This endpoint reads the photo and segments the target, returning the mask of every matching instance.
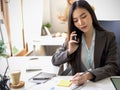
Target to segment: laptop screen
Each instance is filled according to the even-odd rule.
[[[8,62],[6,58],[0,57],[0,75],[4,76],[6,74],[8,67]]]
[[[120,78],[111,78],[111,80],[113,84],[116,89],[116,90],[120,90]]]

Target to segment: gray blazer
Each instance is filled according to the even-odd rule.
[[[95,69],[94,69],[91,71],[90,72],[94,75],[95,79],[94,77],[93,81],[97,81],[110,76],[116,75],[117,70],[118,72],[118,68],[117,57],[118,57],[117,52],[118,54],[117,49],[117,45],[114,33],[106,31],[100,31],[96,30],[95,44],[94,51],[94,61]],[[77,72],[81,72],[86,71],[86,70],[82,63],[81,62],[81,43],[80,43],[78,48],[74,53],[69,56],[67,55],[67,51],[66,42],[65,42],[62,47],[58,50],[57,50],[55,54],[53,55],[52,60],[53,65],[59,66],[60,65],[66,63],[64,62],[69,62],[72,68],[72,73],[73,75],[77,73]]]

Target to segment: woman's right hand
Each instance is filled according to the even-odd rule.
[[[69,55],[73,53],[77,50],[79,41],[79,38],[77,41],[72,39],[74,38],[72,37],[77,36],[76,31],[73,31],[70,36],[70,39],[68,43],[68,55]]]

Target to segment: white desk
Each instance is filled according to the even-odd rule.
[[[63,45],[63,44],[65,41],[65,37],[58,37],[46,36],[42,36],[38,38],[34,40],[33,40],[32,44],[29,45],[35,46],[34,47],[33,51],[34,49],[34,54],[39,56],[43,55],[47,55],[48,56],[53,55],[53,54],[59,46]],[[35,52],[38,51],[40,52]]]
[[[10,71],[15,70],[21,70],[21,80],[24,81],[25,81],[25,90],[29,90],[28,88],[34,85],[34,83],[29,82],[28,79],[40,72],[42,71],[44,72],[48,72],[57,74],[58,72],[59,67],[56,67],[52,65],[51,60],[51,56],[42,56],[38,57],[34,56],[36,57],[32,56],[33,57],[29,56],[31,57],[10,57],[8,60],[10,68],[9,72]],[[40,71],[36,71],[26,72],[26,69],[30,68],[28,69],[33,68],[39,68],[43,70]],[[32,58],[37,58],[39,59],[29,60]],[[20,90],[24,90],[23,87],[22,89],[18,89]],[[12,90],[14,90],[13,88]]]
[[[65,41],[65,37],[59,37],[45,36],[41,36],[38,40],[34,40],[33,43],[35,45],[41,45],[45,46],[46,44],[46,46],[57,45],[63,45],[63,44]]]
[[[27,80],[36,74],[40,72],[41,71],[26,72],[26,68],[34,66],[36,67],[40,67],[42,70],[43,71],[47,72],[56,73],[56,75],[58,71],[58,67],[53,66],[51,62],[51,56],[41,56],[37,57],[39,59],[34,60],[28,60],[31,58],[35,58],[33,57],[13,57],[9,58],[10,71],[11,70],[21,70],[22,74],[21,72],[21,80],[25,81],[25,87],[24,87],[20,89],[10,89],[13,90],[70,90],[70,88],[68,87],[61,87],[56,85],[61,79],[65,79],[69,80],[73,77],[71,76],[58,76],[54,78],[43,84],[39,84],[37,85],[34,83],[29,82],[29,81]],[[92,82],[88,81],[85,85],[82,86],[80,90],[115,90],[115,89],[112,83],[109,78],[103,80],[93,83],[95,82]],[[54,87],[56,89],[50,89]]]

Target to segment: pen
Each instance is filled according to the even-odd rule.
[[[73,84],[70,86],[70,90],[74,90],[78,88],[80,86],[78,86],[74,84]]]
[[[73,76],[72,80],[69,81],[72,81],[75,77],[84,75],[86,72],[81,72],[83,73],[78,73],[74,76]]]
[[[26,72],[35,71],[39,71],[43,69],[36,69],[38,68],[34,69],[35,68],[31,69],[33,68],[29,69],[26,69]]]
[[[33,78],[33,80],[46,80],[51,78]]]

